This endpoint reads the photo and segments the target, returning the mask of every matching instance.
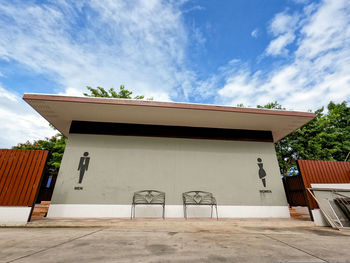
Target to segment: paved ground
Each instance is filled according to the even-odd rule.
[[[343,230],[339,231],[328,228],[316,227],[309,221],[272,219],[264,220],[260,219],[240,220],[179,220],[169,219],[165,220],[143,219],[131,220],[114,219],[62,220],[37,220],[22,228],[0,228],[0,262],[93,262],[350,262],[350,230]]]

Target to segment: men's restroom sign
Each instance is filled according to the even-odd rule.
[[[257,164],[259,168],[259,169],[258,173],[259,177],[262,181],[263,186],[266,187],[266,172],[263,167],[262,159],[261,158],[257,158],[258,164]]]
[[[83,180],[84,175],[85,173],[88,169],[90,159],[89,154],[88,152],[84,152],[83,156],[80,159],[78,168],[79,174],[79,179],[78,183],[81,184]],[[78,189],[76,190],[80,190],[82,189]]]

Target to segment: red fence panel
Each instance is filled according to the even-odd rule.
[[[350,162],[325,161],[303,160],[298,160],[297,162],[299,171],[302,177],[305,189],[310,188],[311,184],[322,183],[334,184],[339,183],[350,183]],[[318,207],[315,201],[307,191],[307,198],[311,210]]]
[[[0,149],[0,206],[33,206],[40,182],[41,178],[48,154],[48,151],[38,150],[14,150]]]

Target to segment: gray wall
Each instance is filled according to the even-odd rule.
[[[213,192],[219,205],[269,205],[276,206],[287,205],[278,166],[273,143],[188,139],[93,135],[71,134],[69,138],[56,184],[52,200],[52,204],[130,204],[133,192],[145,189],[154,189],[164,191],[166,195],[166,204],[173,205],[182,203],[181,193],[190,190],[201,190]],[[82,184],[78,184],[79,173],[77,170],[80,158],[85,151],[89,152],[90,162],[88,170],[85,174]],[[257,157],[262,158],[266,173],[267,187],[264,188],[258,174]],[[259,190],[270,189],[272,193],[261,194]],[[73,190],[77,186],[82,186],[84,190]]]

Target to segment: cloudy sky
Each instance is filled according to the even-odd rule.
[[[251,0],[163,1],[157,0],[121,1],[113,0],[67,1],[63,0],[41,1],[28,0],[18,1],[0,0],[0,124],[0,148],[10,147],[20,142],[51,136],[55,133],[41,117],[22,101],[23,93],[69,94],[81,96],[87,86],[99,86],[118,89],[122,83],[136,94],[141,94],[162,101],[193,102],[236,106],[241,103],[250,107],[277,101],[289,110],[315,110],[331,101],[337,102],[350,101],[350,0],[327,0],[323,1],[299,0]]]

